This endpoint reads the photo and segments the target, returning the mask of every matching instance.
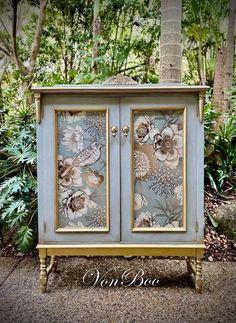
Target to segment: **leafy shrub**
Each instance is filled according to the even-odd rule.
[[[214,112],[210,103],[208,103],[205,108],[205,174],[206,184],[209,184],[212,189],[218,194],[225,190],[225,192],[236,189],[236,119],[233,111],[230,113],[226,113],[222,116],[224,121],[222,125],[219,126],[219,131],[215,131],[213,125],[221,115],[218,113]]]
[[[33,109],[32,107],[26,107],[22,101],[15,103],[14,108],[10,108],[4,116],[4,120],[0,126],[0,216],[0,224],[7,232],[14,232],[13,238],[20,250],[27,251],[32,245],[36,231],[37,207],[36,184],[36,148],[35,123]]]

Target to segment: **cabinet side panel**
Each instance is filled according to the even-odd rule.
[[[39,243],[43,243],[43,220],[44,222],[43,216],[43,212],[42,207],[44,202],[43,201],[43,181],[44,183],[43,174],[43,154],[44,156],[43,147],[43,143],[41,129],[41,124],[37,125],[37,188],[38,208],[38,239]]]
[[[197,215],[198,230],[197,237],[197,241],[201,243],[203,243],[204,239],[204,123],[199,123],[198,127],[197,144],[198,142],[197,149],[197,159],[198,157],[197,164]]]
[[[50,133],[50,128],[46,126],[44,117],[39,125],[37,123],[37,185],[38,207],[38,233],[39,243],[43,243],[45,238],[44,234],[46,229],[46,224],[45,220],[47,217],[48,207],[47,202],[48,204],[48,194],[49,192],[48,187],[47,170],[46,172],[47,164],[47,151],[46,153],[48,143],[47,138],[52,138],[52,135]]]

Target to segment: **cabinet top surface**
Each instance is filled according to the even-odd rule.
[[[119,94],[134,93],[138,94],[145,93],[153,93],[174,92],[183,93],[204,92],[210,87],[206,86],[192,86],[181,84],[154,84],[116,85],[109,85],[57,85],[50,87],[38,86],[32,87],[32,91],[36,93],[49,93],[62,94],[66,93],[91,94],[91,93],[96,94],[104,94],[108,93],[113,94],[111,93]]]

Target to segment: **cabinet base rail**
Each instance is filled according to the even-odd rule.
[[[51,272],[57,272],[57,268],[58,262],[57,257],[60,256],[186,256],[187,271],[194,279],[195,288],[197,293],[201,293],[203,284],[202,273],[202,263],[205,246],[203,244],[179,245],[141,244],[125,244],[101,244],[67,245],[58,245],[40,244],[36,247],[39,249],[40,267],[40,275],[39,284],[42,293],[45,293],[47,289],[47,285],[48,277]],[[47,257],[50,256],[50,261],[47,266]]]

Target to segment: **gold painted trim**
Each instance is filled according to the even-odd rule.
[[[203,123],[204,119],[204,104],[205,96],[205,92],[199,92],[199,98],[198,113],[200,123]]]
[[[36,112],[36,121],[39,125],[41,121],[41,93],[35,93],[34,96],[35,100]]]
[[[40,250],[39,251],[40,256],[106,256],[182,256],[199,257],[203,257],[205,246],[204,244],[180,244],[182,245],[174,244],[109,244],[99,244],[61,245],[43,245],[39,244],[36,248]]]
[[[204,243],[180,243],[182,244],[172,243],[169,244],[165,243],[114,243],[89,243],[85,244],[39,244],[35,247],[38,249],[59,248],[93,248],[91,249],[103,248],[107,249],[108,248],[119,248],[123,249],[130,248],[165,248],[179,249],[182,248],[192,248],[196,249],[201,248],[205,249],[206,247]]]
[[[138,227],[133,227],[132,232],[154,232],[152,231],[157,232],[155,231],[160,232],[169,232],[169,231],[173,232],[177,231],[175,232],[186,232],[186,228],[184,228],[184,226],[182,227],[177,227],[179,228],[175,227],[171,228],[172,227],[165,228],[167,227],[161,227],[155,228],[155,226],[152,230],[152,227],[147,227],[141,228],[143,227],[137,228]]]
[[[100,228],[102,229],[96,228],[92,229],[92,228],[79,229],[73,228],[57,228],[56,231],[57,233],[78,232],[92,232],[90,233],[95,232],[108,232],[108,226],[105,228]]]
[[[56,233],[74,233],[78,232],[83,233],[95,233],[110,232],[110,205],[109,201],[110,193],[110,176],[109,178],[110,170],[110,152],[109,148],[110,138],[110,108],[96,108],[90,107],[88,108],[55,108],[54,111],[54,162],[55,167],[54,170],[54,186],[55,184],[54,190],[55,194],[54,199],[54,207],[55,211],[54,216],[54,228]],[[57,113],[59,112],[106,112],[106,178],[105,182],[106,192],[106,228],[83,228],[85,229],[80,228],[76,229],[76,228],[59,228],[59,223],[58,192],[59,194],[58,187],[58,130]]]
[[[156,107],[134,108],[130,109],[131,131],[131,159],[131,163],[130,167],[131,171],[131,231],[135,233],[138,232],[186,232],[187,228],[186,212],[187,210],[187,198],[186,194],[187,190],[186,188],[187,182],[186,159],[187,160],[186,156],[187,138],[186,134],[187,120],[187,107],[177,107]],[[178,228],[151,228],[153,227],[147,228],[140,228],[134,227],[135,222],[134,209],[134,150],[134,112],[144,112],[146,111],[183,111],[183,226]]]

